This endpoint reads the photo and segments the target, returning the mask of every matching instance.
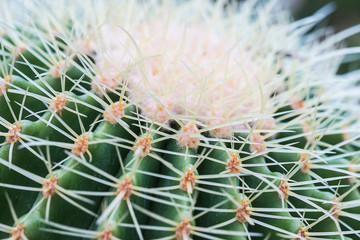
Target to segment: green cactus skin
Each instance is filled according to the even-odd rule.
[[[196,159],[194,157],[196,152],[192,149],[187,149],[181,148],[177,145],[176,141],[170,140],[165,149],[169,152],[169,154],[165,154],[163,158],[173,166],[174,170],[170,169],[166,166],[161,167],[160,173],[171,178],[169,179],[163,179],[159,180],[157,186],[158,188],[175,186],[179,186],[179,180],[172,180],[171,177],[176,179],[181,178],[190,170],[190,177],[193,173],[196,177],[197,172],[193,165]],[[195,221],[192,220],[193,214],[191,203],[188,198],[189,191],[185,191],[184,189],[177,189],[168,191],[173,194],[184,198],[187,200],[177,199],[174,197],[168,199],[164,198],[163,200],[167,200],[169,202],[173,202],[173,204],[165,205],[158,202],[153,202],[150,206],[154,213],[159,215],[176,223],[181,223],[183,220],[185,225],[187,224],[194,225]],[[149,220],[149,225],[154,226],[170,227],[175,228],[171,231],[147,231],[144,239],[153,239],[172,236],[178,234],[176,226],[169,226],[169,223],[164,222],[160,219],[155,219],[153,218]],[[175,154],[170,154],[172,152]]]
[[[341,64],[337,57],[360,52],[358,48],[336,48],[337,43],[360,31],[356,26],[322,41],[322,34],[309,32],[332,10],[327,8],[304,20],[289,22],[287,13],[273,9],[273,1],[263,5],[256,1],[247,1],[239,7],[206,1],[175,3],[160,1],[114,3],[110,1],[93,2],[75,1],[65,8],[65,2],[35,2],[23,7],[33,21],[28,26],[4,13],[1,19],[0,69],[0,239],[20,240],[94,239],[101,240],[169,239],[183,240],[222,239],[235,240],[258,239],[339,239],[360,239],[359,114],[358,75],[356,71],[343,75],[333,73]],[[9,2],[4,4],[4,12],[16,7]]]
[[[216,179],[216,178],[207,180],[217,183],[230,186],[234,185],[234,188],[228,188],[224,189],[228,195],[221,193],[217,193],[220,195],[216,195],[206,192],[200,193],[197,201],[199,207],[208,208],[219,205],[217,208],[224,209],[238,209],[237,205],[232,201],[237,201],[241,202],[243,200],[247,201],[247,199],[243,199],[244,195],[235,188],[241,186],[238,179],[225,177]],[[217,149],[213,149],[207,158],[223,161],[221,163],[209,160],[206,165],[200,165],[199,171],[200,175],[220,175],[224,170],[227,162],[230,157],[228,151]],[[219,223],[228,221],[234,218],[234,212],[225,213],[217,212],[211,212],[211,211],[206,214],[197,220],[197,225],[205,228],[210,227]],[[237,232],[241,232],[245,233],[244,225],[240,224],[236,221],[223,227],[222,229]],[[246,239],[246,235],[241,236],[225,235],[220,238],[229,239],[240,239],[238,240]],[[213,186],[207,186],[205,183],[204,188],[217,192],[218,188]],[[230,195],[232,199],[228,199]],[[237,172],[235,168],[233,171]],[[249,224],[243,223],[247,226]],[[222,146],[219,143],[218,146]]]
[[[150,201],[135,194],[130,189],[129,194],[129,199],[122,199],[118,200],[113,197],[108,199],[104,199],[103,203],[108,203],[104,206],[109,206],[114,202],[118,201],[118,206],[112,210],[106,218],[106,221],[96,229],[101,232],[111,229],[114,236],[121,238],[126,238],[126,236],[136,236],[137,234],[136,229],[122,226],[117,224],[134,224],[134,220],[130,212],[128,204],[132,204],[137,205],[145,209],[149,208]],[[156,159],[150,156],[141,157],[139,158],[134,150],[131,150],[124,160],[124,165],[120,170],[117,175],[120,181],[126,183],[128,179],[132,186],[144,188],[156,188],[157,178],[150,175],[145,175],[141,172],[158,173],[160,164]],[[141,225],[147,224],[148,218],[146,214],[136,213],[136,221]],[[143,137],[149,137],[152,142],[160,137],[156,134],[149,131],[140,136],[140,140]],[[159,142],[151,145],[156,148],[161,148],[164,144],[163,142]],[[114,189],[114,193],[120,189]],[[138,191],[141,195],[141,190]],[[126,177],[124,174],[125,171]]]

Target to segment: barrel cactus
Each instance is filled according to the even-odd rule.
[[[290,13],[275,1],[247,1],[242,4],[196,0],[192,1],[43,1],[3,2],[1,18],[0,115],[0,238],[17,240],[66,239],[178,239],[360,239],[359,148],[359,71],[338,75],[337,71],[345,56],[360,53],[359,47],[343,48],[344,39],[359,32],[358,26],[334,34],[320,23],[334,10],[330,4],[308,18],[292,21]]]

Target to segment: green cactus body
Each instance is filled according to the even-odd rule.
[[[136,190],[138,188],[148,189],[156,187],[156,178],[150,175],[143,174],[143,172],[148,173],[158,173],[160,164],[155,158],[146,154],[143,156],[137,152],[139,148],[135,146],[135,148],[129,152],[124,160],[124,164],[117,175],[119,179],[118,187],[112,191],[116,192],[117,197],[113,197],[104,199],[103,204],[110,206],[114,206],[113,210],[104,215],[106,220],[96,229],[103,234],[109,229],[110,229],[113,235],[119,238],[126,238],[126,236],[136,236],[138,229],[135,229],[136,224],[146,225],[148,219],[147,216],[141,213],[137,213],[135,222],[129,207],[134,204],[145,209],[149,208],[150,200],[141,197],[143,189]],[[160,137],[158,135],[149,130],[148,132],[142,134],[137,141],[138,145],[140,145],[141,139],[148,139],[152,142]],[[151,149],[160,147],[164,145],[161,141],[151,145]],[[133,227],[125,227],[119,224],[133,224]]]
[[[240,204],[243,200],[247,201],[238,189],[239,185],[239,180],[235,177],[231,178],[225,177],[218,178],[214,177],[214,179],[207,180],[230,187],[224,189],[228,195],[221,192],[217,193],[217,195],[205,192],[199,194],[198,202],[198,206],[211,209],[214,206],[220,205],[216,208],[223,209],[234,209],[234,211],[225,213],[219,212],[213,212],[211,211],[198,219],[197,224],[202,227],[206,228],[235,218],[238,207],[233,201],[236,201]],[[240,167],[240,161],[237,154],[229,155],[225,150],[215,149],[209,154],[208,158],[222,161],[221,163],[209,160],[207,164],[201,165],[199,171],[201,176],[212,175],[220,177],[222,172],[227,168],[230,172],[228,173],[237,173],[242,171],[237,167]],[[241,219],[236,219],[236,221],[224,226],[222,229],[245,233],[245,227],[237,221],[243,221],[247,225],[245,216]],[[228,239],[246,239],[246,235],[239,235],[240,236],[228,235],[221,236],[221,238]],[[218,187],[204,185],[203,187],[214,192],[218,192]],[[227,163],[232,156],[233,158],[233,162]],[[231,199],[228,199],[230,195]],[[246,215],[246,210],[244,212]]]
[[[274,2],[246,1],[238,5],[210,1],[164,1],[120,1],[60,1],[24,2],[24,16],[33,19],[28,26],[12,13],[18,11],[17,3],[3,2],[0,33],[0,238],[18,240],[95,239],[99,240],[172,239],[178,240],[203,239],[221,240],[271,239],[360,239],[359,116],[358,71],[336,75],[342,57],[360,52],[359,48],[336,48],[339,42],[360,31],[356,26],[332,36],[318,23],[332,11],[326,7],[309,18],[291,22],[288,12],[275,8]]]

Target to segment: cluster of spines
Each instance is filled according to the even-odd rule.
[[[297,100],[292,110],[281,110],[273,116],[273,130],[268,130],[262,125],[269,119],[251,119],[246,122],[246,128],[238,131],[229,139],[216,139],[207,134],[217,126],[208,128],[201,123],[174,121],[170,126],[155,122],[140,114],[141,109],[127,97],[127,83],[119,83],[118,89],[107,91],[89,68],[91,59],[81,55],[66,56],[62,48],[72,44],[62,41],[49,43],[44,36],[18,36],[43,40],[35,45],[16,45],[10,40],[3,40],[1,91],[1,134],[5,139],[0,149],[1,165],[0,187],[2,208],[7,210],[0,217],[1,221],[0,230],[11,235],[13,239],[46,239],[52,236],[64,238],[83,237],[105,240],[114,239],[188,239],[192,238],[207,239],[286,238],[295,239],[328,238],[335,235],[341,239],[358,237],[359,209],[358,176],[356,172],[357,137],[347,138],[342,134],[347,132],[339,128],[329,131],[326,127],[339,126],[333,116],[329,115],[326,108],[313,109],[316,115],[312,120],[311,101]],[[102,96],[90,89],[90,81],[96,85]],[[57,59],[56,63],[48,62],[53,56]]]

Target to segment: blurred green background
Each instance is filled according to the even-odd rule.
[[[294,13],[295,18],[301,18],[310,15],[323,6],[329,3],[334,3],[336,6],[336,11],[332,14],[328,20],[330,25],[334,26],[336,30],[340,30],[346,28],[355,24],[360,24],[360,0],[301,0],[287,0],[287,2],[293,2],[292,6]]]
[[[300,19],[311,15],[324,6],[331,3],[334,4],[336,10],[320,23],[321,26],[329,26],[335,31],[333,32],[338,32],[352,26],[356,25],[360,25],[360,0],[278,0],[280,5],[284,4],[288,7],[292,9],[293,15],[295,19]],[[346,58],[356,59],[354,61],[348,64],[343,64],[338,72],[341,73],[348,72],[353,70],[360,69],[360,54],[358,55],[351,55]],[[351,47],[360,46],[360,33],[347,39],[344,43],[347,47]],[[247,0],[227,0],[230,2],[242,2]],[[258,0],[266,2],[270,0]]]
[[[334,31],[338,32],[349,27],[360,24],[360,0],[282,0],[291,6],[295,18],[298,19],[311,15],[323,6],[327,4],[331,3],[335,4],[336,9],[323,23],[323,25],[327,25],[333,27]],[[360,59],[349,64],[344,64],[341,68],[340,72],[346,72],[357,69],[360,69]],[[360,34],[356,34],[345,41],[346,46],[351,47],[360,46]],[[354,56],[354,55],[350,57],[360,58],[360,56]]]

